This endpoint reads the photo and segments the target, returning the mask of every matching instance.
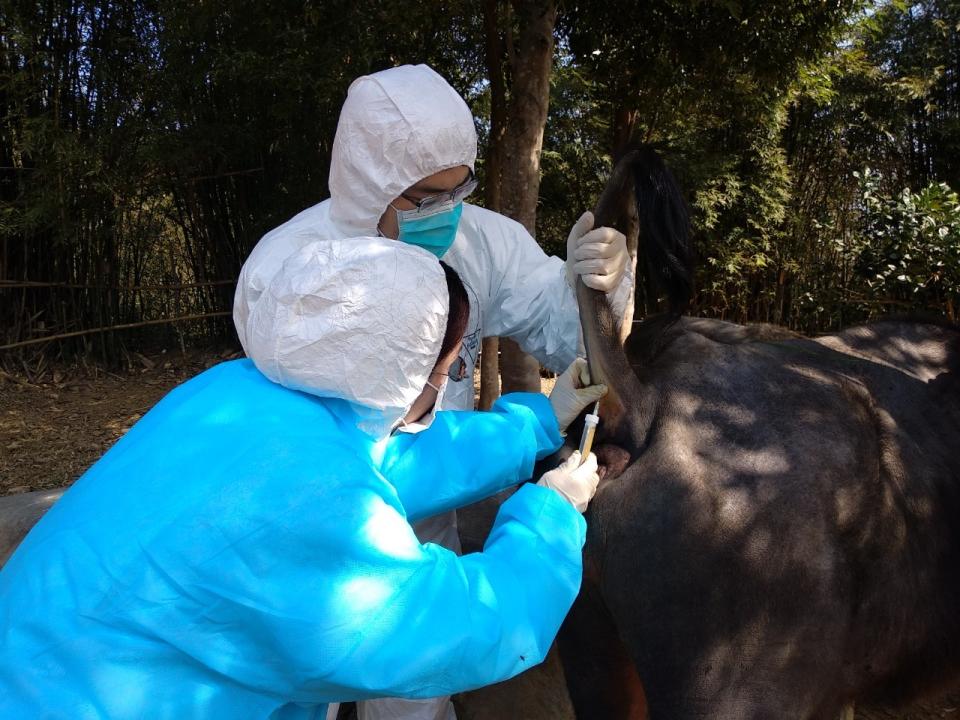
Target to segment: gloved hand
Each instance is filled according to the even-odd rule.
[[[599,480],[597,458],[591,452],[581,466],[580,462],[581,456],[579,451],[574,451],[566,461],[556,468],[544,474],[537,484],[554,490],[566,499],[581,513],[585,511],[597,488]]]
[[[605,292],[611,292],[619,286],[624,273],[628,258],[628,254],[625,236],[613,228],[604,227],[593,229],[594,218],[592,213],[588,211],[581,216],[570,231],[567,242],[567,255],[566,266],[567,280],[571,287],[575,287],[576,277],[580,274],[586,286]]]
[[[604,384],[591,385],[586,359],[578,357],[558,378],[549,398],[552,407],[557,418],[560,433],[565,434],[566,430],[582,411],[607,394],[607,388]]]

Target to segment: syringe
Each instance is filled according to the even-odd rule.
[[[595,433],[599,420],[599,401],[596,401],[593,411],[585,416],[585,422],[580,442],[579,450],[581,455],[581,464],[585,461],[592,448]]]

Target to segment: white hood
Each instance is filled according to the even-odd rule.
[[[331,195],[331,220],[348,235],[376,235],[377,222],[389,203],[408,187],[434,173],[460,165],[475,167],[477,140],[472,114],[460,95],[440,76],[426,65],[406,65],[359,78],[352,83],[341,112],[332,152],[329,186]]]
[[[341,112],[333,147],[329,183],[331,199],[303,212],[266,235],[247,258],[239,278],[234,300],[234,321],[242,346],[250,356],[247,326],[252,309],[284,261],[301,248],[315,241],[377,235],[377,223],[390,202],[409,186],[434,173],[463,164],[474,168],[478,143],[471,113],[462,99],[446,81],[426,65],[396,67],[354,80]]]
[[[438,358],[445,329],[449,302],[444,272],[436,258],[422,249],[384,238],[364,237],[313,242],[286,259],[252,309],[247,325],[247,354],[265,376],[286,387],[323,397],[341,398],[354,404],[361,429],[376,437],[385,436],[418,396]]]

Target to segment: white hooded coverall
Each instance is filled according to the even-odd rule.
[[[396,67],[354,80],[342,109],[332,151],[329,180],[330,198],[305,210],[264,236],[252,251],[241,272],[235,298],[234,319],[242,345],[248,350],[247,320],[265,288],[286,258],[312,241],[378,235],[378,221],[391,202],[414,183],[442,170],[464,165],[474,169],[478,146],[473,116],[462,98],[442,77],[425,65]],[[510,337],[548,368],[560,372],[574,360],[578,347],[579,321],[576,299],[566,280],[564,260],[546,255],[522,225],[497,213],[465,203],[455,242],[442,259],[458,272],[469,291],[470,319],[460,352],[468,373],[461,382],[448,381],[441,409],[473,409],[473,372],[483,337]],[[390,700],[364,703],[360,720],[446,720],[455,716],[446,697],[435,702]],[[417,524],[418,537],[460,551],[453,511]],[[633,281],[629,265],[619,288],[610,295],[615,308],[622,309],[630,296]]]

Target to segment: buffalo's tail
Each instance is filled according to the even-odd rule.
[[[627,232],[631,217],[639,222],[639,244],[645,260],[647,285],[654,293],[666,296],[669,315],[676,317],[686,309],[692,294],[693,262],[689,215],[686,204],[672,174],[652,147],[642,145],[626,153],[614,168],[595,209],[595,226],[611,226]],[[656,403],[656,390],[635,374],[620,344],[620,318],[615,318],[604,293],[589,289],[578,279],[577,296],[589,364],[594,381],[606,383],[610,391],[603,409],[612,428],[631,435],[641,446],[651,424]]]

